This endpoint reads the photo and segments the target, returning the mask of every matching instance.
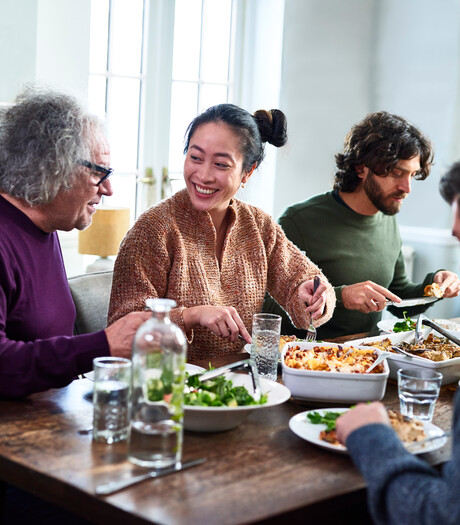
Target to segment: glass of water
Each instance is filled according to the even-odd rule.
[[[436,401],[439,395],[442,379],[442,374],[431,370],[415,369],[399,369],[397,374],[398,378],[398,393],[400,401],[400,411],[402,415],[411,418],[415,418],[424,421],[431,421],[433,416]]]
[[[259,375],[274,381],[277,379],[277,372],[279,357],[279,346],[281,326],[281,315],[261,313],[253,316],[252,336],[251,357],[255,360]]]
[[[110,444],[127,439],[129,424],[129,411],[131,380],[131,360],[117,357],[100,357],[93,360],[94,378],[93,405],[93,440]]]

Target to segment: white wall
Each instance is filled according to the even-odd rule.
[[[414,182],[412,192],[398,215],[403,241],[415,247],[414,278],[419,281],[430,271],[445,267],[458,272],[459,250],[457,242],[450,237],[450,210],[438,194],[438,182],[446,167],[460,157],[459,97],[460,0],[286,0],[281,100],[281,107],[288,114],[288,128],[291,139],[289,155],[279,158],[276,177],[274,210],[276,217],[290,204],[330,190],[335,166],[334,155],[342,149],[344,137],[354,123],[360,121],[369,112],[386,110],[403,116],[420,128],[434,143],[436,153],[434,169],[426,181]],[[442,302],[429,311],[444,316],[460,316],[460,301],[456,299]]]
[[[33,81],[35,74],[35,53],[37,25],[37,0],[24,0],[20,1],[0,0],[0,69],[1,73],[0,90],[0,102],[11,102],[15,97],[25,82]]]
[[[243,107],[251,113],[259,109],[278,109],[280,105],[280,94],[282,59],[284,0],[251,0],[247,2],[241,2],[238,16],[243,20],[242,33],[237,35],[241,48],[236,51],[240,56],[241,62],[237,64],[238,68],[235,79],[236,91],[234,95],[234,103]],[[279,150],[271,145],[267,144],[265,149],[266,155],[262,164],[254,173],[244,189],[239,190],[237,197],[261,208],[268,213],[273,215],[274,211],[275,179],[277,158],[285,154],[284,148]]]

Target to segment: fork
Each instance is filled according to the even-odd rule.
[[[315,341],[317,333],[312,321],[311,312],[310,315],[310,324],[308,328],[307,327],[307,331],[305,339],[307,341]],[[316,275],[314,278],[313,294],[315,293],[320,283],[320,278]]]

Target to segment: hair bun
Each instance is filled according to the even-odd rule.
[[[283,146],[287,141],[287,120],[285,115],[282,111],[277,109],[265,110],[260,109],[256,111],[253,115],[258,127],[261,137],[262,142],[267,142],[277,147]]]

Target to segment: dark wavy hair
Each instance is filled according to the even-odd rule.
[[[90,159],[92,136],[96,128],[102,129],[101,123],[94,117],[85,113],[76,99],[68,95],[37,87],[29,87],[19,95],[12,106],[3,111],[0,116],[0,189],[11,196],[25,200],[29,205],[43,205],[51,202],[61,188],[68,189],[72,187],[76,174],[76,159]]]
[[[185,140],[184,155],[188,151],[191,138],[198,127],[209,122],[221,122],[229,125],[240,139],[241,149],[243,156],[243,171],[248,172],[254,165],[259,166],[264,157],[264,143],[268,142],[276,147],[282,147],[287,141],[287,122],[285,114],[280,110],[276,109],[266,110],[258,110],[252,115],[247,111],[233,104],[219,104],[209,108],[199,115],[191,122],[186,131]]]
[[[337,169],[335,173],[334,189],[344,192],[353,192],[361,180],[357,175],[355,168],[361,165],[368,167],[370,171],[379,176],[385,177],[393,170],[399,160],[406,160],[418,155],[420,156],[420,173],[415,176],[416,180],[423,180],[427,178],[430,172],[434,155],[431,143],[420,131],[401,117],[382,111],[367,115],[360,123],[356,124],[346,136],[343,151],[335,156]]]
[[[460,193],[460,161],[458,161],[452,165],[447,172],[440,180],[439,185],[439,189],[440,193],[443,198],[448,204],[452,204],[454,200]]]

